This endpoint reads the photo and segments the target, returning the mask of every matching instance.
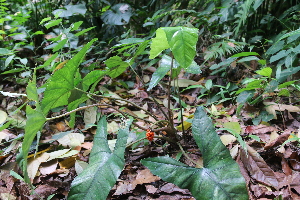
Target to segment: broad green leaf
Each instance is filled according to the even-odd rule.
[[[223,124],[224,128],[230,129],[234,131],[238,134],[240,134],[242,129],[241,128],[240,124],[237,122],[226,122]]]
[[[128,4],[122,3],[118,4],[117,4],[111,7],[111,10],[107,10],[106,12],[102,14],[101,18],[105,24],[112,25],[124,25],[128,23],[132,15],[131,8]]]
[[[78,13],[83,15],[85,14],[87,10],[85,4],[78,4],[74,5],[68,5],[64,7],[66,9],[57,9],[52,12],[54,14],[52,15],[57,15],[59,17],[69,17],[75,14],[79,14]]]
[[[277,53],[277,54],[272,56],[270,59],[270,63],[274,62],[282,58],[287,56],[286,51],[287,50],[281,50],[281,51]]]
[[[161,60],[160,62],[160,66],[157,69],[153,74],[149,84],[148,91],[155,87],[164,76],[169,72],[171,68],[170,67],[172,62],[172,58],[170,56],[164,55]],[[177,60],[173,60],[173,68],[175,68],[175,69],[179,67],[179,64],[175,61]]]
[[[248,62],[246,61],[260,60],[258,57],[254,56],[249,56],[242,58],[240,60],[239,59],[237,63]]]
[[[15,56],[16,55],[12,55],[8,57],[5,61],[5,66],[4,64],[5,68],[10,64],[10,63]]]
[[[298,35],[300,33],[300,29],[297,29],[297,30],[287,33],[280,37],[278,40],[279,41],[291,36],[296,35]]]
[[[22,153],[24,160],[23,167],[24,177],[27,183],[31,183],[30,182],[27,171],[27,156],[31,145],[37,133],[43,126],[46,121],[46,119],[42,111],[41,107],[39,103],[39,99],[36,86],[36,78],[34,74],[33,80],[29,82],[26,91],[28,99],[34,101],[35,103],[35,109],[31,108],[28,104],[26,107],[26,115],[27,119],[25,128],[25,132],[24,139],[22,143]]]
[[[145,39],[141,38],[128,38],[126,39],[125,39],[118,41],[122,44],[132,44],[141,43],[145,41]]]
[[[253,97],[254,95],[255,90],[245,90],[247,91],[242,91],[237,97],[236,102],[237,100],[237,103],[241,104],[241,105],[245,103]]]
[[[89,49],[93,42],[97,40],[98,39],[94,39],[91,41],[82,48],[72,59],[67,62],[63,68],[55,72],[47,84],[47,86],[44,94],[44,98],[41,105],[44,113],[45,115],[51,109],[57,107],[66,105],[69,103],[68,100],[71,94],[71,90],[76,86],[75,77],[77,70],[78,67],[83,60],[86,53]]]
[[[109,69],[108,75],[112,78],[116,78],[117,77],[121,74],[129,67],[129,63],[122,61],[122,59],[118,56],[113,56],[106,60],[105,63]]]
[[[74,22],[76,23],[72,24],[71,28],[72,27],[71,31],[74,31],[78,29],[83,22],[84,21],[77,21],[79,22]]]
[[[259,54],[255,52],[240,52],[242,53],[235,54],[230,57],[236,57],[249,56],[253,56],[258,55],[259,57]]]
[[[162,157],[148,158],[141,160],[142,164],[149,168],[152,173],[160,177],[165,181],[173,183],[181,188],[189,189],[189,190],[196,199],[206,200],[230,200],[235,199],[244,200],[248,200],[248,193],[246,187],[245,181],[240,172],[239,167],[236,162],[232,158],[228,149],[224,146],[215,130],[211,119],[206,114],[202,106],[197,109],[192,125],[193,136],[203,156],[203,168],[195,168],[188,166],[169,157],[164,156]]]
[[[192,61],[193,61],[196,54],[196,44],[198,40],[198,29],[194,28],[180,27],[180,29],[174,33],[170,42],[169,43],[173,54],[178,63],[184,68],[186,68],[191,65]],[[164,29],[165,31],[168,29]]]
[[[86,91],[87,91],[91,84],[93,84],[96,80],[100,81],[100,79],[104,77],[104,75],[108,72],[99,70],[95,70],[93,71],[92,71],[85,76],[82,81],[83,86],[83,90]]]
[[[281,41],[277,42],[274,44],[267,50],[266,54],[269,55],[275,54],[277,52],[283,49],[285,43],[283,42],[285,41]]]
[[[278,84],[278,89],[281,89],[293,84],[293,83],[297,81],[289,81],[284,83],[283,83],[279,85]]]
[[[280,73],[276,71],[276,78],[279,83],[281,83],[287,79],[287,77],[296,73],[300,70],[300,66],[296,66],[298,67],[293,67],[285,69],[281,71],[279,67],[278,70],[280,70]]]
[[[271,80],[265,88],[265,92],[267,92],[271,93],[275,91],[278,86],[278,81],[276,80]]]
[[[170,46],[167,39],[165,31],[161,28],[160,28],[156,30],[156,37],[152,39],[152,42],[150,46],[150,54],[149,58],[152,59],[153,59],[159,55],[163,50],[170,48]]]
[[[272,72],[272,68],[268,67],[267,67],[265,68],[264,68],[260,70],[256,71],[257,74],[271,78]]]
[[[262,88],[264,87],[262,83],[263,81],[264,80],[256,79],[254,80],[247,85],[246,88],[241,89],[236,92],[236,94],[240,94],[242,92],[246,90],[251,90],[255,89]]]
[[[40,25],[47,21],[51,20],[51,17],[46,17],[48,18],[41,19],[43,20],[39,23]]]
[[[71,189],[68,195],[68,200],[91,200],[89,199],[105,200],[111,189],[114,185],[123,169],[125,163],[124,158],[125,149],[127,140],[129,134],[129,130],[128,125],[126,128],[119,130],[118,134],[118,138],[113,153],[110,149],[107,140],[107,123],[105,117],[102,117],[99,122],[97,128],[97,132],[94,138],[94,144],[90,156],[89,163],[88,167],[81,172],[74,180],[71,185]]]
[[[48,29],[61,23],[62,19],[58,19],[56,20],[48,22],[50,23],[45,24],[45,27]]]
[[[53,49],[53,52],[55,52],[63,48],[66,43],[67,43],[68,39],[64,39],[62,40],[58,43],[57,44]]]
[[[4,48],[0,48],[0,55],[5,55],[10,53],[12,52],[8,49]]]
[[[186,72],[194,74],[199,74],[203,71],[201,71],[201,67],[194,61],[192,61],[191,65],[186,68]]]
[[[91,27],[83,30],[75,34],[75,36],[79,37],[81,35],[91,30],[92,28],[93,30],[96,26],[92,27]]]
[[[47,60],[44,64],[39,66],[39,67],[36,68],[38,69],[43,68],[49,66],[53,60],[55,60],[58,56],[60,54],[57,53],[53,55],[49,58]]]

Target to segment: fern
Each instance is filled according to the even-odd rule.
[[[155,21],[159,19],[160,18],[164,17],[168,15],[172,15],[177,14],[181,15],[187,13],[191,14],[193,13],[197,13],[196,11],[192,10],[173,10],[165,12],[165,9],[160,9],[162,10],[157,11],[152,18],[148,18],[147,21]],[[160,14],[158,13],[162,12],[164,13]]]
[[[220,58],[230,54],[238,52],[243,50],[246,43],[242,42],[238,42],[230,40],[223,40],[225,41],[218,42],[211,45],[205,53],[205,61],[209,60],[213,58]]]
[[[240,27],[246,23],[247,19],[251,14],[251,12],[257,10],[257,9],[261,4],[264,1],[262,0],[247,0],[238,8],[240,8],[237,14],[236,14],[233,16],[237,19],[236,20],[234,23],[238,25],[234,28],[235,37],[236,36],[237,36],[240,30]]]

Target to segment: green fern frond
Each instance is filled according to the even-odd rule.
[[[152,18],[148,18],[147,21],[155,21],[160,18],[164,17],[168,15],[180,14],[181,15],[187,13],[191,14],[192,13],[197,13],[196,11],[192,10],[173,10],[165,12],[165,9],[164,9],[157,11]],[[163,12],[162,14],[158,14],[158,13],[162,12]]]
[[[211,45],[205,53],[205,58],[204,56],[205,61],[209,60],[213,58],[219,58],[224,57],[227,55],[242,51],[246,43],[242,42],[237,42],[228,40],[224,41],[218,42]]]
[[[242,25],[245,25],[247,21],[247,19],[251,14],[252,12],[257,10],[260,5],[261,5],[264,0],[246,0],[239,8],[239,9],[238,13],[233,16],[236,18],[236,19],[234,23],[238,25],[234,28],[235,37],[236,36],[237,36]]]

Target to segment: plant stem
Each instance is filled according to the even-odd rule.
[[[177,144],[185,157],[194,164],[197,166],[195,167],[199,167],[202,168],[204,167],[200,165],[190,158],[186,152],[185,152],[183,148],[179,142],[177,142]]]
[[[90,95],[102,98],[113,99],[113,100],[124,101],[142,110],[148,114],[148,115],[152,116],[155,120],[159,121],[159,119],[154,115],[147,110],[139,106],[133,102],[130,101],[125,99],[112,97],[100,95],[94,94],[87,92],[84,91],[80,89],[75,87],[75,89],[84,93]]]
[[[166,113],[162,110],[159,104],[152,94],[150,93],[146,90],[147,94],[149,94],[149,95],[156,104],[161,112],[162,112],[166,119],[168,119],[168,117]],[[129,65],[132,70],[139,79],[145,88],[146,88],[145,84],[143,80],[136,72],[132,67],[133,66]],[[159,121],[158,119],[155,120]],[[170,119],[169,119],[170,121],[172,120]]]

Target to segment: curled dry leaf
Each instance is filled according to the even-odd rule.
[[[277,119],[276,112],[277,111],[283,111],[287,110],[289,112],[300,112],[300,108],[296,106],[290,105],[281,104],[277,104],[273,102],[264,102],[264,105],[266,105],[266,111],[271,114],[274,115],[274,118]]]
[[[279,184],[279,183],[275,175],[273,170],[272,170],[258,153],[254,149],[247,145],[248,155],[248,157],[246,153],[241,147],[240,151],[241,159],[245,167],[248,171],[249,172],[251,177],[259,182],[265,185],[273,187],[278,190]]]
[[[265,145],[264,149],[267,150],[273,148],[271,147],[276,147],[282,144],[287,140],[288,140],[289,137],[291,132],[289,130],[288,132],[284,132],[284,133],[280,135],[276,138]]]

